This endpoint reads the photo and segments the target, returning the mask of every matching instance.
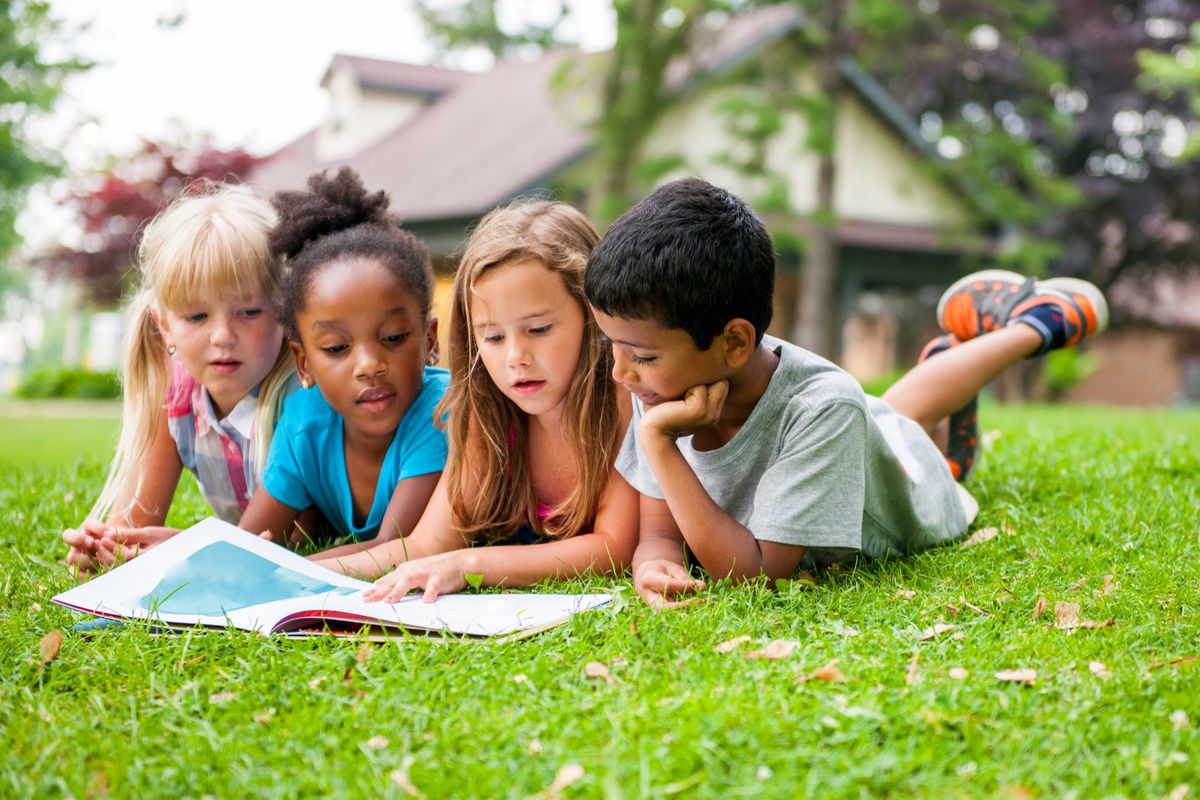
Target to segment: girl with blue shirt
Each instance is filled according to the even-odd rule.
[[[280,314],[303,388],[286,400],[259,488],[239,524],[243,529],[294,542],[315,533],[294,525],[301,512],[314,507],[337,535],[353,537],[354,543],[329,552],[334,556],[363,549],[361,542],[389,540],[412,530],[423,511],[446,463],[446,435],[434,425],[434,410],[448,386],[448,372],[429,366],[437,360],[437,320],[431,316],[433,273],[427,249],[388,212],[388,196],[382,192],[368,194],[354,170],[344,167],[335,176],[313,175],[306,191],[279,193],[272,199],[280,218],[270,240],[274,251],[286,257],[289,270],[281,287]]]

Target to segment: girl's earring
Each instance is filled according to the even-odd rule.
[[[311,379],[308,377],[302,377],[300,382],[303,389],[307,389],[311,388],[313,384]]]
[[[169,356],[174,356],[178,348],[172,344],[167,346],[167,352]]]

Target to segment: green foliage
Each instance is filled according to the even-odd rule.
[[[1097,357],[1092,354],[1082,353],[1076,348],[1069,348],[1050,352],[1044,359],[1042,369],[1042,379],[1050,400],[1059,400],[1072,388],[1090,376],[1099,366]]]
[[[121,397],[121,384],[116,371],[95,371],[57,366],[48,366],[29,371],[14,392],[17,397],[29,399],[46,399],[57,398],[80,399],[113,399]]]
[[[1179,46],[1170,53],[1160,53],[1149,50],[1142,50],[1137,53],[1138,64],[1141,70],[1140,83],[1142,87],[1166,99],[1179,93],[1187,98],[1193,114],[1200,115],[1200,22],[1195,22],[1190,30],[1190,42]],[[1193,129],[1181,158],[1185,160],[1200,159],[1200,135]]]
[[[385,797],[805,797],[1168,797],[1181,785],[1200,786],[1200,663],[1171,660],[1195,656],[1200,634],[1200,549],[1194,510],[1200,506],[1200,413],[985,406],[980,420],[990,447],[969,487],[983,505],[976,527],[1004,531],[975,547],[949,546],[907,558],[800,575],[774,592],[762,582],[735,587],[712,580],[701,604],[670,612],[651,612],[628,591],[628,580],[568,581],[540,587],[548,591],[619,591],[619,601],[531,639],[500,643],[410,638],[379,646],[351,640],[288,640],[218,630],[159,637],[140,624],[87,636],[70,629],[81,616],[51,604],[48,597],[71,586],[57,532],[83,518],[104,476],[96,457],[49,465],[31,448],[21,463],[0,465],[0,691],[0,782],[12,797],[263,797],[352,796]],[[1058,602],[1078,603],[1083,619],[1114,622],[1103,629],[1058,630],[1053,609]],[[205,512],[191,482],[179,491],[169,522],[184,526]],[[797,643],[791,655],[779,660],[745,658],[775,638]],[[50,420],[24,424],[39,442],[75,436]],[[53,629],[66,634],[57,659],[42,664],[38,641]],[[1011,668],[1035,668],[1038,678],[1029,686],[1001,682],[993,673]],[[583,775],[565,790],[546,792],[564,764],[581,765]],[[841,682],[803,679],[836,659]],[[936,623],[957,626],[923,643],[917,637]],[[588,662],[605,664],[613,682],[585,674]],[[742,635],[751,638],[729,653],[713,646]],[[1040,598],[1047,611],[1032,619]]]
[[[52,109],[65,79],[71,74],[87,68],[88,64],[72,59],[53,60],[44,55],[51,43],[61,44],[62,35],[59,24],[50,17],[49,3],[36,0],[0,0],[0,261],[18,242],[15,219],[23,209],[27,190],[40,181],[58,173],[61,163],[58,154],[35,144],[27,128],[38,116]]]

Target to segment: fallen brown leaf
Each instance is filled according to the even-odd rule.
[[[934,638],[955,629],[957,626],[950,624],[938,623],[922,632],[918,637],[918,641],[926,641]]]
[[[989,527],[978,530],[960,544],[963,547],[971,547],[987,541],[997,536],[1000,531],[994,527]]]
[[[41,660],[43,664],[49,663],[58,657],[63,641],[63,635],[61,631],[57,630],[52,630],[43,636],[40,642],[39,647]]]
[[[1033,795],[1032,791],[1023,785],[1002,785],[1000,788],[1000,796],[1008,800],[1029,800]]]
[[[585,675],[590,678],[599,678],[605,681],[609,685],[613,685],[614,681],[609,672],[607,666],[599,662],[588,662],[585,667]]]
[[[1190,793],[1190,784],[1179,784],[1170,791],[1168,795],[1168,800],[1184,800]]]
[[[274,707],[271,707],[253,717],[253,721],[258,724],[266,724],[270,722],[276,712]]]
[[[1089,663],[1089,670],[1098,677],[1103,678],[1109,678],[1112,674],[1104,663],[1099,661],[1093,661]]]
[[[897,596],[901,597],[905,599],[913,599],[917,594],[916,590],[905,589],[901,588],[896,592]]]
[[[1113,574],[1106,574],[1103,578],[1102,588],[1103,594],[1108,595],[1112,594],[1117,587]]]
[[[394,770],[390,773],[390,779],[399,789],[409,796],[423,799],[425,796],[411,781],[407,773],[407,767]]]
[[[1063,629],[1077,627],[1080,622],[1080,607],[1078,603],[1064,602],[1056,602],[1055,607],[1056,627]]]
[[[238,696],[236,692],[223,692],[210,695],[209,700],[210,704],[221,704],[226,703],[234,699]]]
[[[1169,718],[1172,724],[1172,730],[1176,731],[1188,729],[1191,725],[1186,711],[1178,709],[1169,714]]]
[[[913,654],[906,672],[905,679],[906,685],[912,686],[917,681],[918,675],[918,668],[920,653],[919,649],[914,649]]]
[[[762,659],[777,660],[789,657],[796,649],[800,647],[800,641],[782,640],[772,640],[765,648],[746,652],[744,657],[750,659]]]
[[[825,665],[814,670],[806,675],[801,675],[796,678],[796,683],[801,683],[810,681],[835,682],[844,682],[846,679],[844,674],[836,667],[839,659],[834,659]]]
[[[1200,656],[1189,656],[1179,657],[1163,662],[1153,661],[1148,668],[1150,670],[1166,667],[1175,667],[1183,665],[1195,663],[1200,660]]]
[[[1036,670],[1028,668],[1022,669],[1003,670],[993,673],[995,677],[1002,681],[1031,684],[1036,680],[1037,676]]]
[[[103,771],[97,771],[92,776],[87,789],[87,796],[92,797],[107,797],[110,793],[107,776]]]
[[[365,743],[367,748],[373,750],[377,750],[386,748],[390,741],[385,737],[381,735],[377,735],[372,737]]]
[[[960,608],[948,603],[944,606],[951,615],[956,616],[960,613]]]
[[[965,600],[965,598],[960,595],[959,600],[965,607],[982,616],[991,617],[991,613]]]
[[[1039,597],[1035,605],[1031,618],[1034,622],[1042,616],[1046,609],[1047,605],[1046,601],[1043,597]]]
[[[512,676],[512,681],[519,683],[523,683],[528,681],[527,676],[523,673],[517,673]]]
[[[561,791],[579,780],[585,775],[585,771],[583,767],[577,764],[566,764],[560,767],[553,782],[545,791],[545,796],[552,798],[557,798]]]
[[[964,680],[969,676],[969,672],[965,669],[960,667],[953,667],[948,672],[949,677],[955,680]]]
[[[735,649],[744,642],[750,641],[752,637],[748,635],[743,635],[728,640],[714,646],[713,649],[715,653],[726,653]]]
[[[357,652],[355,657],[358,664],[365,664],[369,659],[373,653],[373,649],[369,643],[364,642]]]

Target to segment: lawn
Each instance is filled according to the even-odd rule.
[[[501,643],[444,643],[412,638],[381,645],[330,639],[293,641],[219,632],[157,637],[136,626],[87,638],[69,630],[78,617],[48,602],[69,584],[57,531],[82,517],[102,478],[102,454],[84,439],[112,440],[112,420],[68,425],[61,419],[0,421],[6,453],[0,464],[0,603],[0,743],[3,796],[181,796],[568,797],[1180,797],[1200,791],[1200,413],[988,407],[982,420],[991,446],[970,486],[984,507],[975,530],[995,528],[998,535],[969,547],[954,545],[904,560],[823,572],[774,592],[763,585],[713,586],[698,606],[655,614],[632,599],[622,582],[574,582],[555,589],[617,589],[618,602],[530,640]],[[182,489],[172,521],[183,525],[204,513],[193,484]],[[1056,627],[1056,604],[1077,603],[1081,619],[1103,627]],[[38,642],[53,629],[66,632],[59,657],[43,665]],[[783,659],[745,657],[779,638],[795,643]],[[1030,682],[1000,681],[996,672],[1034,669]],[[751,637],[724,653],[713,647],[741,636]],[[933,625],[955,626],[921,642]],[[19,459],[8,438],[19,430]]]

